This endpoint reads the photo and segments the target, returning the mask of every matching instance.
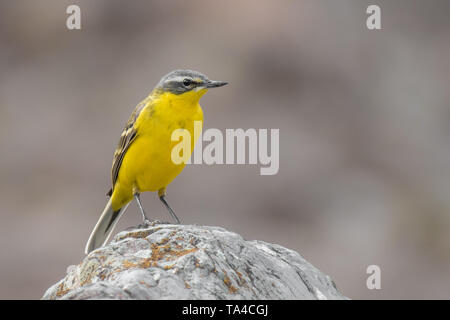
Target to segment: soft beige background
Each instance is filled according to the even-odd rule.
[[[162,75],[175,68],[197,69],[214,79],[229,81],[229,86],[208,93],[202,100],[207,128],[280,128],[280,174],[260,177],[258,166],[189,166],[170,187],[168,198],[183,222],[223,226],[248,238],[277,243],[295,250],[332,277],[344,294],[352,298],[450,298],[450,147],[450,3],[446,1],[376,1],[382,8],[382,31],[367,31],[365,8],[374,1],[314,0],[301,1],[56,1],[0,1],[0,298],[40,298],[47,288],[65,275],[66,267],[83,259],[83,247],[105,203],[113,152],[123,127],[135,105],[146,96]],[[70,4],[79,4],[82,11],[82,31],[70,31],[65,28],[66,8]],[[382,291],[366,289],[366,267],[372,263],[382,267]],[[144,194],[143,201],[152,218],[169,218],[154,194]],[[118,231],[141,221],[135,203],[118,226]]]

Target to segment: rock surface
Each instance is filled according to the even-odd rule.
[[[66,277],[48,289],[42,299],[346,299],[336,288],[332,280],[317,269],[295,252],[278,245],[257,241],[246,241],[239,235],[221,228],[189,225],[158,224],[120,232],[111,243],[90,253],[79,265],[69,267]]]

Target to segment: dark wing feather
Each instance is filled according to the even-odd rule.
[[[111,196],[115,185],[124,156],[129,147],[136,138],[137,136],[137,130],[135,126],[136,121],[141,112],[147,104],[144,101],[135,108],[128,121],[122,133],[117,147],[115,151],[114,156],[112,167],[111,175],[112,181],[112,187],[106,195]]]

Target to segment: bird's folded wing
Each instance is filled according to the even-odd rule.
[[[107,195],[111,196],[114,189],[115,184],[117,180],[120,168],[125,154],[129,147],[136,138],[137,136],[137,129],[135,125],[138,118],[143,109],[148,105],[148,101],[144,101],[137,105],[130,117],[122,133],[117,147],[115,151],[114,156],[112,167],[111,175],[112,181],[112,187],[107,194]]]

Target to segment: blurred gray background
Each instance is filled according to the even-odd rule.
[[[85,243],[105,204],[113,153],[124,125],[136,104],[144,98],[164,74],[179,67],[201,71],[213,79],[230,81],[228,86],[208,93],[201,101],[205,115],[205,128],[280,128],[280,170],[276,176],[260,176],[258,165],[190,165],[169,188],[168,199],[184,223],[222,226],[249,238],[276,243],[295,250],[335,280],[339,289],[350,298],[450,298],[450,138],[450,1],[342,1],[328,0],[286,1],[44,1],[0,1],[0,298],[40,298],[47,288],[65,275],[67,266],[81,262]],[[366,8],[370,3],[381,6],[382,30],[370,32],[366,27]],[[82,30],[69,31],[66,27],[66,7],[72,3],[81,6]],[[154,193],[143,194],[144,205],[153,218],[170,219]],[[382,267],[381,291],[366,289],[366,268],[373,263]],[[115,231],[140,223],[140,215],[134,202]]]

